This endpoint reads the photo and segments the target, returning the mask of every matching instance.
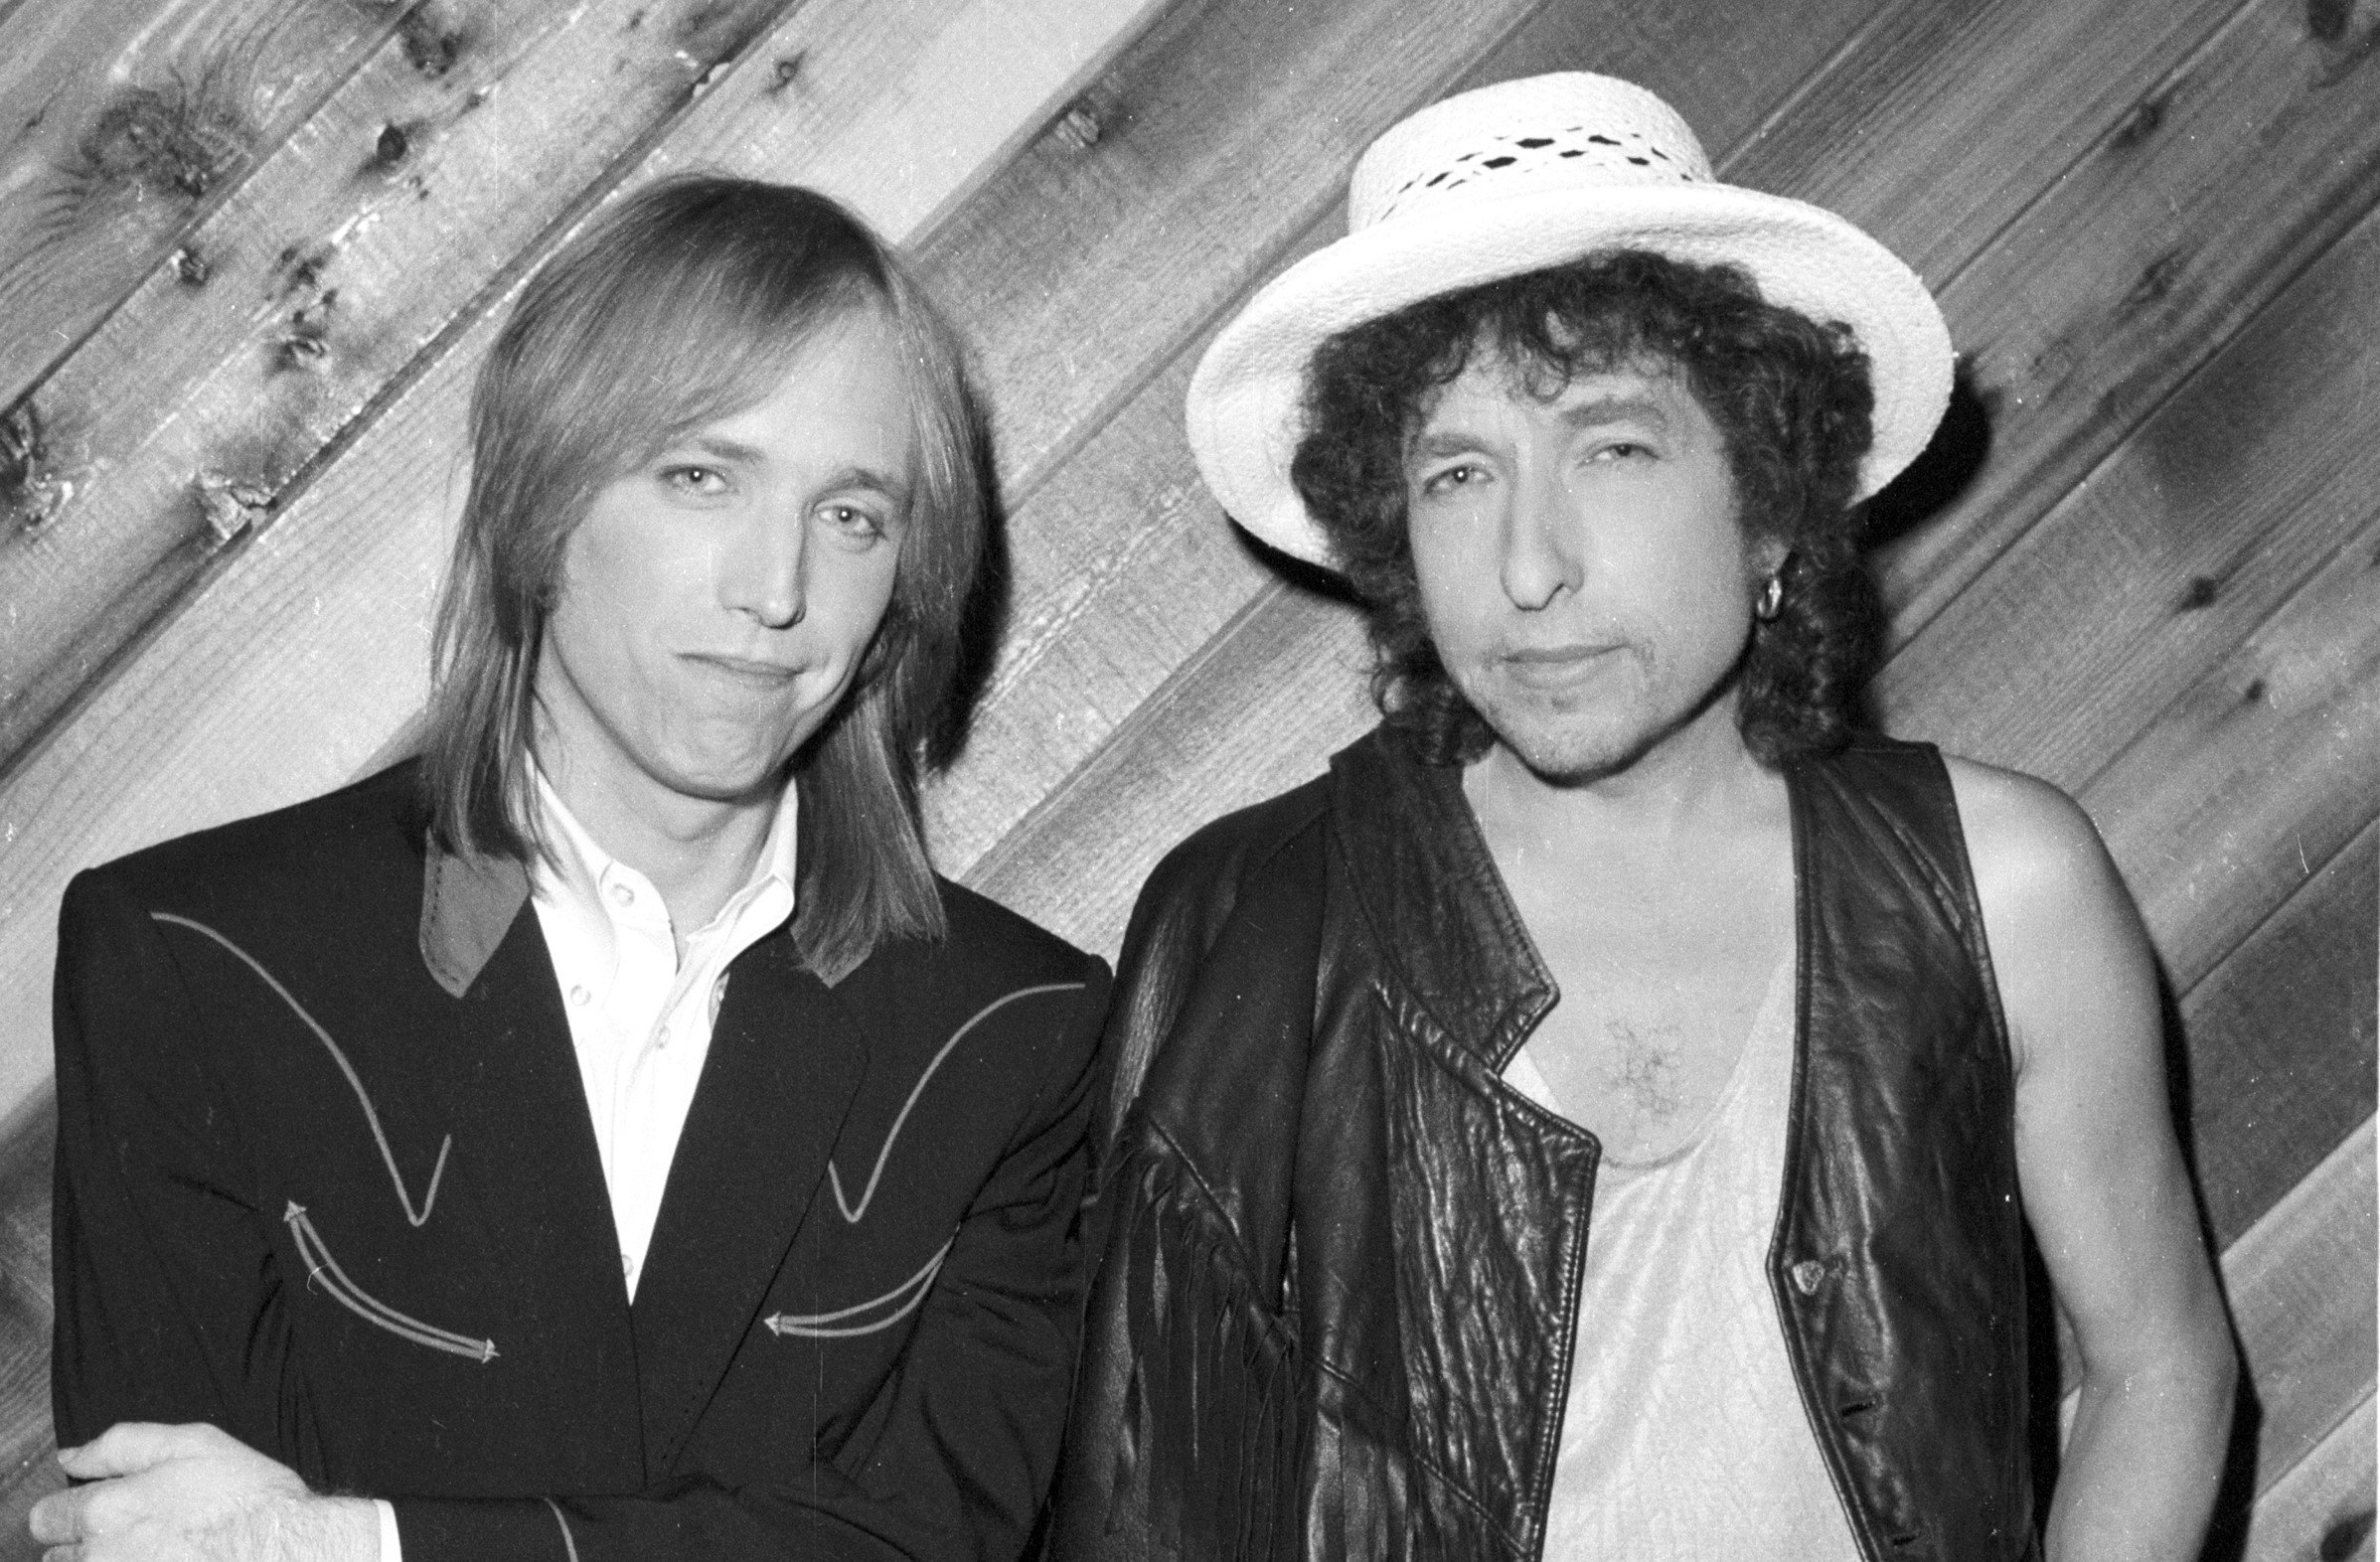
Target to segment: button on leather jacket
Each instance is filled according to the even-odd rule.
[[[1451,768],[1426,765],[1384,729],[1338,754],[1325,778],[1202,830],[1160,864],[1135,908],[1110,1018],[1119,1126],[1094,1216],[1103,1248],[1049,1533],[1059,1559],[1539,1558],[1573,1349],[1628,1349],[1576,1313],[1600,1149],[1589,1133],[1528,1103],[1499,1073],[1557,996],[1506,893]],[[2024,1283],[2009,1054],[1947,772],[1931,747],[1863,737],[1844,752],[1788,767],[1797,884],[1797,1052],[1782,1206],[1767,1268],[1805,1409],[1864,1556],[1967,1562],[2031,1555]]]

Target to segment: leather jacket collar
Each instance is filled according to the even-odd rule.
[[[1361,912],[1374,928],[1385,959],[1450,1037],[1461,1039],[1492,1072],[1500,1072],[1558,998],[1558,991],[1502,880],[1463,788],[1460,767],[1422,763],[1406,741],[1383,726],[1342,751],[1332,760],[1334,828]]]

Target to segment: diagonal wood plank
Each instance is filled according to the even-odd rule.
[[[1065,132],[1031,149],[918,249],[924,281],[975,337],[992,401],[1005,490],[1021,499],[1265,264],[1338,201],[1346,166],[1366,139],[1546,4],[1544,0],[1504,0],[1426,11],[1392,5],[1285,6],[1249,0],[1179,7],[1084,95]]]
[[[2380,200],[2380,117],[2371,113],[2380,8],[2258,0],[2169,77],[2141,88],[2138,106],[2120,119],[2018,219],[2007,242],[1992,245],[1942,290],[1958,341],[1992,416],[1995,455],[1953,509],[1882,550],[1880,576],[1902,640],[1928,622],[2240,326]]]
[[[2328,1436],[2256,1501],[2242,1554],[2243,1562],[2369,1562],[2374,1555],[2375,1501],[2375,1404],[2368,1387],[2364,1399]]]
[[[2222,1271],[2247,1373],[2265,1417],[2258,1433],[2258,1491],[2267,1490],[2317,1446],[2371,1392],[2375,1376],[2375,1293],[2371,1282],[2380,1254],[2375,1238],[2375,1164],[2373,1126],[2367,1121],[2223,1255]]]
[[[2025,769],[2075,790],[2110,757],[2105,735],[2132,713],[2166,706],[2204,670],[2208,649],[2238,641],[2370,521],[2380,480],[2380,212],[2372,212],[2093,473],[1891,660],[1871,689],[1886,723],[1919,727],[1957,751]]]
[[[158,630],[138,660],[89,698],[69,732],[36,753],[0,790],[0,1113],[24,1101],[48,1074],[47,992],[57,898],[72,871],[158,839],[309,796],[352,777],[420,704],[426,684],[428,611],[442,555],[470,380],[497,320],[494,297],[480,317],[346,449],[189,609]],[[896,18],[883,0],[812,0],[705,91],[670,142],[619,176],[631,182],[684,158],[760,176],[817,183],[869,210],[886,195],[884,167],[946,180],[938,195],[912,186],[894,196],[893,217],[933,210],[973,189],[1018,135],[1045,122],[1153,14],[1147,0],[907,0]],[[990,78],[914,76],[988,54],[1013,29],[1052,47]],[[922,123],[975,152],[918,165],[906,150]],[[802,95],[791,105],[778,90],[780,62],[798,59]]]
[[[73,349],[171,249],[185,230],[212,210],[397,28],[425,29],[425,13],[395,7],[280,0],[85,0],[79,4],[26,5],[0,17],[0,407],[11,407],[58,356]],[[56,496],[37,492],[9,500],[12,509],[35,508]]]
[[[182,238],[187,264],[161,267],[36,390],[29,404],[44,433],[43,475],[65,498],[0,549],[0,766],[22,750],[89,679],[203,572],[216,552],[268,522],[293,485],[404,379],[529,244],[606,168],[680,113],[694,84],[743,49],[785,0],[540,0],[481,8],[455,23],[453,51],[422,55],[408,34],[396,35],[219,208]]]
[[[2167,0],[2161,4],[1898,5],[1753,144],[1727,176],[1756,188],[1787,192],[1850,216],[1880,237],[1936,288],[1962,271],[1982,247],[2064,180],[2111,124],[2128,121],[2137,101],[2204,47],[2241,8],[2245,0]]]
[[[2217,1242],[2229,1242],[2300,1179],[2373,1108],[2380,1011],[2380,820],[2357,835],[2187,994],[2179,1009],[2187,1045],[2191,1135],[2201,1195]]]
[[[2380,775],[2380,506],[2360,531],[2266,622],[2219,658],[2077,795],[2095,820],[2135,893],[2173,985],[2186,989],[2259,925],[2268,913],[2364,827],[2375,811],[2370,778]]]

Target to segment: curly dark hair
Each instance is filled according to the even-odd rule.
[[[1466,763],[1486,752],[1494,735],[1448,675],[1426,630],[1407,529],[1405,454],[1433,399],[1482,351],[1520,367],[1533,392],[1554,395],[1573,377],[1625,366],[1672,365],[1722,434],[1746,538],[1779,540],[1788,547],[1781,612],[1758,625],[1743,667],[1739,725],[1750,751],[1770,765],[1842,747],[1873,656],[1878,621],[1873,587],[1857,554],[1852,507],[1874,402],[1866,359],[1843,324],[1823,324],[1765,301],[1746,271],[1624,248],[1434,297],[1329,338],[1313,357],[1304,396],[1305,431],[1291,477],[1365,608],[1374,653],[1373,696],[1389,725],[1412,734],[1431,763]]]

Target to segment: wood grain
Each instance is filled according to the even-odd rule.
[[[2380,200],[2380,117],[2371,112],[2380,6],[2309,7],[2297,0],[2258,0],[2167,78],[2136,87],[2137,107],[2108,123],[2091,148],[2019,215],[2008,235],[1947,281],[1941,296],[1992,423],[1993,457],[1951,510],[1885,547],[1878,570],[1900,640],[1914,635],[2250,318]]]
[[[2375,1245],[2374,1134],[2368,1119],[2223,1256],[2223,1275],[2247,1373],[2264,1416],[2258,1435],[2258,1490],[2264,1491],[2306,1457],[2372,1390],[2375,1377]]]
[[[1918,726],[1957,752],[2025,769],[2073,790],[2084,787],[2111,756],[2108,733],[2178,699],[2215,656],[2263,621],[2380,512],[2380,213],[2372,213],[2258,316],[2258,330],[2235,339],[1999,559],[1994,567],[1898,652],[1871,687],[1877,710],[1889,725]]]
[[[186,229],[220,204],[245,174],[309,116],[394,30],[419,19],[397,7],[336,0],[80,0],[18,7],[0,21],[0,408],[12,407],[50,365],[80,342],[170,252]]]
[[[1339,200],[1347,166],[1369,137],[1443,84],[1544,0],[1501,0],[1422,11],[1391,5],[1286,6],[1255,0],[1216,0],[1179,8],[1084,94],[1079,107],[1096,140],[1057,135],[1031,149],[918,250],[923,279],[974,337],[993,406],[1004,486],[1015,502],[1198,330],[1264,266]]]
[[[46,435],[49,473],[70,495],[38,526],[0,547],[0,766],[22,751],[79,691],[197,578],[219,551],[268,525],[295,485],[428,360],[475,302],[603,170],[683,109],[691,88],[721,61],[735,57],[784,0],[540,0],[459,13],[442,49],[425,56],[408,33],[394,37],[181,243],[206,272],[161,267],[45,381],[31,401]]]
[[[2374,778],[2380,776],[2380,523],[2377,515],[2269,619],[2225,652],[2079,794],[2131,884],[2173,984],[2186,990],[2370,821],[2375,811]]]
[[[501,311],[500,294],[418,375],[377,405],[375,419],[308,482],[278,521],[242,547],[188,608],[152,633],[140,656],[87,698],[65,735],[38,750],[0,790],[0,1112],[23,1101],[48,1074],[47,991],[58,894],[73,871],[157,840],[300,799],[351,779],[420,705],[426,687],[428,619],[462,463],[462,420],[471,378]],[[1149,5],[1130,0],[915,0],[896,18],[880,0],[812,0],[711,86],[666,143],[617,173],[615,190],[687,158],[758,176],[813,181],[869,205],[889,195],[891,215],[935,210],[979,185],[1005,147],[1039,126],[1149,19]],[[944,71],[950,57],[920,50],[921,39],[966,40],[1006,22],[1058,48],[987,80],[912,77],[921,59]],[[953,130],[976,156],[914,168],[905,149],[919,123],[949,120],[954,96],[974,105]],[[798,101],[770,91],[784,60],[800,60]],[[894,194],[873,168],[911,168],[912,182]]]
[[[1882,240],[1938,289],[1961,272],[1989,238],[2006,231],[2069,175],[2070,169],[2240,10],[2243,0],[2104,0],[2094,4],[1896,5],[1753,145],[1727,176],[1760,189],[1788,193],[1842,213]],[[1959,344],[1970,342],[1963,318],[1949,310]]]
[[[2304,1175],[2371,1111],[2375,1096],[2375,1033],[2380,1023],[2380,822],[2371,823],[2299,887],[2278,910],[2197,984],[2179,1006],[2188,1061],[2189,1125],[2201,1194],[2215,1239],[2227,1244]]]
[[[2243,1562],[2368,1562],[2374,1555],[2375,1480],[2375,1402],[2368,1392],[2356,1408],[2256,1503],[2242,1554]]]

